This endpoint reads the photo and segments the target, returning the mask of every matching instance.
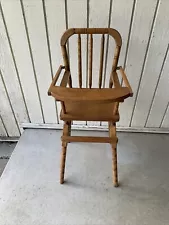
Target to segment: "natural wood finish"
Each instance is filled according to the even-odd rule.
[[[100,63],[99,78],[99,88],[101,88],[102,84],[102,79],[103,67],[104,53],[104,45],[105,39],[104,34],[102,34],[101,43],[100,59]]]
[[[67,145],[66,147],[62,146],[61,162],[60,171],[60,184],[63,184],[64,183],[64,179],[65,167],[66,156],[67,150]]]
[[[119,113],[113,114],[115,103],[109,103],[93,104],[93,102],[87,103],[89,102],[75,102],[67,101],[69,102],[65,102],[66,109],[66,113],[65,113],[62,111],[60,115],[61,120],[68,121],[66,120],[79,121],[112,121],[116,122],[119,121]]]
[[[70,71],[65,71],[64,75],[63,76],[62,80],[60,84],[61,87],[66,87],[68,83],[70,75]]]
[[[112,77],[111,77],[113,81],[114,87],[117,88],[121,87],[119,79],[116,70],[114,73],[113,71]],[[113,114],[115,115],[118,111],[119,106],[119,102],[117,102],[116,101],[115,106],[113,110]]]
[[[117,138],[103,137],[93,137],[89,136],[91,137],[87,136],[62,136],[62,141],[67,142],[65,143],[72,142],[85,142],[100,143],[108,143],[113,144],[117,143]]]
[[[92,34],[90,34],[89,41],[89,88],[93,87],[92,86],[92,71],[93,57],[93,38]]]
[[[79,82],[79,87],[82,88],[82,60],[81,57],[82,59],[81,54],[81,36],[82,35],[78,34],[78,68]]]
[[[89,105],[89,103],[82,103],[80,102],[76,103],[70,102],[66,102],[66,108],[67,112],[65,113],[62,112],[60,116],[62,120],[66,121],[67,120],[87,121],[112,121],[116,122],[119,121],[119,116],[118,111],[116,112],[118,113],[114,114],[111,112],[114,111],[115,103],[111,103],[93,104],[92,101]],[[81,110],[78,109],[80,108]]]
[[[116,71],[114,72],[113,73],[112,77],[113,83],[115,88],[117,88],[121,87],[119,79]]]
[[[65,165],[66,157],[67,147],[67,143],[63,141],[62,142],[62,150],[61,159],[60,174],[60,184],[63,184],[64,183],[64,179]],[[63,136],[68,136],[69,134],[69,126],[68,122],[66,122],[64,123],[63,132]]]
[[[67,49],[66,51],[66,46],[64,45],[65,46],[61,46],[62,54],[65,68],[66,71],[70,71],[69,63],[68,58]]]
[[[114,109],[113,110],[113,115],[116,115],[118,113],[119,103],[120,102],[116,102],[115,105]]]
[[[112,122],[109,122],[109,136],[112,137],[116,137],[116,123]]]
[[[53,87],[49,90],[51,91],[51,95],[57,99],[55,100],[64,101],[81,101],[81,102],[85,101],[92,102],[90,101],[101,102],[117,102],[115,101],[123,102],[125,98],[129,97],[130,93],[129,94],[129,89],[126,87],[122,87],[114,89],[102,88],[103,89],[91,88],[93,89],[87,88],[81,88],[80,90],[77,88],[69,88],[57,87]]]
[[[66,68],[63,66],[61,64],[57,71],[55,76],[54,77],[50,86],[48,90],[48,94],[50,97],[51,94],[51,90],[50,92],[51,89],[56,83],[59,77],[62,70],[62,69]]]
[[[131,98],[133,96],[133,92],[129,82],[123,68],[121,66],[117,68],[117,70],[118,68],[122,76],[122,78],[124,82],[124,84],[127,85],[125,86],[129,88]]]
[[[61,105],[63,113],[66,114],[66,111],[65,104],[62,100],[61,103]]]
[[[66,30],[64,34],[62,35],[61,40],[61,46],[65,45],[69,37],[70,37],[74,34],[108,34],[113,37],[116,43],[116,45],[120,46],[122,45],[122,41],[120,33],[116,30],[111,28],[71,28],[67,30]]]
[[[116,144],[117,142],[115,144],[115,145],[111,145],[112,149],[112,160],[113,164],[112,168],[113,172],[113,183],[115,187],[118,187],[118,176],[117,161],[117,144]],[[109,122],[109,134],[110,138],[115,138],[116,136],[116,124],[112,122]]]
[[[61,47],[62,53],[65,69],[66,71],[70,71],[69,60],[68,61],[68,56],[66,48],[66,45],[62,46]],[[69,87],[72,88],[72,83],[71,74],[69,77],[69,82],[68,80],[69,84]]]
[[[115,72],[117,68],[118,61],[120,53],[121,46],[120,48],[120,46],[116,46],[115,51],[113,62],[112,68],[112,72]]]
[[[70,28],[61,36],[61,46],[64,64],[64,66],[60,66],[52,82],[48,91],[48,94],[53,96],[56,100],[61,102],[62,109],[61,112],[60,117],[64,122],[62,141],[61,166],[60,173],[60,183],[63,184],[64,178],[65,167],[67,146],[69,142],[87,142],[110,143],[112,150],[112,159],[113,183],[116,188],[118,184],[117,155],[117,147],[116,124],[119,120],[119,103],[125,101],[123,100],[133,95],[131,87],[127,79],[127,77],[122,67],[118,67],[118,63],[122,41],[119,32],[111,28]],[[109,137],[93,137],[71,136],[71,122],[76,121],[107,121],[109,125]],[[116,45],[109,82],[109,88],[102,88],[103,67],[104,63],[104,56],[105,34],[106,34],[114,38]],[[68,55],[66,45],[69,38],[76,33],[77,35],[78,72],[79,84],[79,88],[72,88],[72,81],[70,68]],[[93,35],[101,33],[100,54],[100,64],[98,78],[98,88],[92,88],[93,68],[93,47]],[[88,51],[88,79],[89,87],[85,88],[82,88],[82,54],[81,37],[84,33],[87,37],[89,42]],[[66,69],[65,70],[59,87],[57,84],[58,78],[61,73],[62,69]],[[120,83],[117,72],[118,70],[124,82],[124,88]]]
[[[112,146],[112,153],[113,167],[113,183],[115,187],[118,187],[118,176],[117,161],[117,149],[116,148]]]

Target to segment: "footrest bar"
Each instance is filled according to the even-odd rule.
[[[117,137],[112,138],[108,137],[93,137],[89,136],[91,137],[87,136],[62,136],[62,138],[61,138],[63,142],[86,142],[101,143],[108,143],[112,144],[117,143],[118,140]]]

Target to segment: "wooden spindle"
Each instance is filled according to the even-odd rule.
[[[78,68],[79,82],[79,87],[82,88],[82,67],[81,52],[81,36],[82,35],[78,34]]]
[[[68,57],[66,47],[64,44],[62,47],[61,45],[61,47],[63,58],[65,69],[66,71],[70,71],[70,69]],[[72,83],[71,74],[69,77],[69,82],[68,80],[69,86],[71,89],[72,87]]]
[[[92,70],[93,56],[93,38],[92,34],[90,34],[89,43],[89,88],[93,87],[92,86]]]
[[[120,46],[116,46],[115,51],[114,58],[113,59],[112,72],[115,72],[117,68],[118,61],[121,47]]]
[[[70,71],[69,63],[68,58],[66,47],[65,45],[63,46],[61,46],[61,47],[63,58],[65,69],[66,70]]]
[[[118,61],[121,47],[120,46],[116,46],[115,51],[114,57],[113,60],[112,68],[111,75],[109,76],[112,76],[113,73],[116,72]],[[111,77],[110,78],[109,83],[109,88],[112,88],[113,84]]]
[[[61,101],[61,105],[63,113],[66,114],[66,112],[65,103]]]
[[[99,88],[101,88],[102,84],[102,79],[103,67],[104,53],[104,44],[105,38],[103,33],[101,40],[101,44],[100,57],[100,63],[99,78]]]

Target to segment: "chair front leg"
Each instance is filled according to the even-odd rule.
[[[63,184],[64,182],[65,165],[66,161],[67,145],[67,142],[66,144],[63,140],[62,143],[62,147],[61,160],[60,175],[60,184]],[[64,123],[63,132],[63,136],[70,136],[71,128],[71,121],[67,122]]]
[[[60,184],[63,184],[64,183],[64,179],[65,167],[66,157],[67,147],[67,143],[65,147],[64,144],[62,147],[61,160],[60,177]]]
[[[112,147],[112,154],[113,168],[113,181],[114,187],[118,187],[118,176],[117,161],[117,148],[113,146]]]
[[[111,144],[112,150],[112,162],[113,178],[113,183],[115,187],[118,187],[118,176],[117,161],[117,143],[116,143],[112,145]],[[116,137],[116,124],[111,122],[109,122],[109,136],[112,137]]]

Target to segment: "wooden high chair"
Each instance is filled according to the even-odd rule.
[[[66,31],[61,38],[61,48],[64,62],[64,66],[60,66],[52,82],[48,91],[48,95],[52,95],[56,100],[61,102],[62,111],[61,112],[60,117],[64,122],[62,140],[61,168],[60,171],[60,183],[64,184],[64,177],[66,154],[67,144],[70,142],[88,142],[109,143],[112,147],[113,173],[113,182],[115,187],[118,187],[117,155],[117,149],[116,124],[119,120],[119,111],[118,113],[119,102],[123,102],[127,98],[133,95],[133,92],[122,67],[118,67],[118,62],[122,40],[120,35],[117,30],[110,28],[74,28],[66,30]],[[109,125],[109,137],[71,136],[71,124],[73,120],[78,121],[107,121]],[[112,68],[109,81],[109,88],[101,88],[102,84],[102,78],[104,55],[104,44],[105,34],[112,36],[114,38],[116,45]],[[66,44],[69,38],[77,33],[78,53],[78,66],[79,88],[72,88],[72,80]],[[93,34],[102,34],[101,42],[99,78],[98,76],[99,83],[98,88],[92,88],[92,73],[93,51]],[[82,88],[82,65],[81,42],[81,34],[88,34],[89,39],[89,69],[88,73],[89,77],[89,88]],[[56,83],[62,70],[64,70],[63,77],[59,86],[55,86]],[[117,72],[121,75],[125,88],[120,84]]]

